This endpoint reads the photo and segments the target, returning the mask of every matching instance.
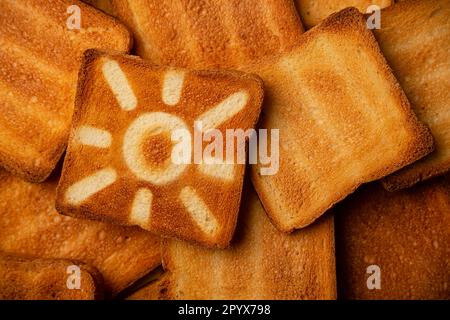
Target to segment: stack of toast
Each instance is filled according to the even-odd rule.
[[[229,299],[449,299],[450,175],[449,53],[450,1],[284,0],[198,0],[22,1],[2,0],[0,8],[0,90],[0,299]],[[380,27],[372,28],[368,20],[381,18]]]

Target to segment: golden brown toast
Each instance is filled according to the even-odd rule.
[[[0,253],[0,300],[90,300],[97,299],[102,297],[102,281],[100,273],[90,266],[82,264],[78,262],[67,260],[43,259],[30,259],[8,255]],[[71,279],[71,276],[79,277],[79,283]]]
[[[225,138],[227,129],[241,129],[245,131],[254,127],[259,115],[263,96],[262,83],[256,76],[239,72],[213,71],[193,71],[156,66],[136,57],[90,50],[86,54],[80,79],[72,130],[57,197],[57,208],[60,213],[77,217],[98,219],[125,225],[137,225],[148,230],[165,236],[176,237],[210,246],[224,247],[228,245],[234,231],[239,208],[245,164],[236,163],[237,147],[228,154],[234,158],[233,164],[221,159],[214,163],[196,162],[194,154],[204,155],[209,144],[196,149],[195,137],[215,128]],[[188,163],[176,163],[173,156],[179,144],[174,142],[173,136],[179,129],[187,133],[189,140],[187,147],[193,150],[188,157]]]
[[[441,179],[429,181],[405,190],[394,192],[387,192],[378,184],[367,185],[336,207],[336,225],[338,280],[339,295],[341,298],[354,299],[450,299],[450,252],[449,248],[450,238],[450,180],[446,183]],[[368,289],[367,280],[372,287],[375,280],[368,278],[372,275],[380,275],[380,289]],[[373,264],[380,268],[378,274],[371,270],[367,274],[367,268]]]
[[[15,255],[23,255],[42,258],[60,258],[78,260],[94,266],[103,273],[105,290],[108,295],[114,295],[140,278],[160,264],[160,243],[159,238],[137,228],[115,226],[92,221],[76,219],[59,215],[54,208],[57,181],[57,177],[52,177],[47,181],[41,184],[34,184],[23,181],[9,174],[5,171],[0,171],[0,251]]]
[[[431,0],[429,1],[408,1],[397,4],[389,8],[382,10],[382,28],[375,31],[375,35],[386,58],[409,100],[413,109],[420,119],[429,126],[436,142],[436,148],[433,153],[421,160],[399,171],[383,180],[384,186],[391,191],[411,186],[419,181],[450,171],[450,26],[450,0]]]
[[[333,220],[333,216],[325,216],[314,225],[289,235],[279,232],[270,222],[253,188],[244,188],[245,194],[239,218],[238,228],[230,248],[223,250],[210,250],[179,241],[166,239],[163,243],[163,264],[167,271],[163,278],[146,290],[149,298],[190,299],[335,299],[336,295]],[[145,293],[138,297],[144,299]]]
[[[348,7],[356,7],[360,12],[365,13],[371,5],[376,5],[381,8],[387,7],[393,4],[395,0],[294,0],[304,25],[308,29],[318,24],[330,15]]]
[[[0,165],[13,173],[33,182],[43,181],[52,172],[63,152],[67,141],[75,96],[77,75],[83,52],[89,48],[98,48],[128,51],[131,45],[131,38],[129,32],[122,25],[112,18],[77,0],[25,0],[21,1],[9,0],[1,0],[0,6]],[[77,9],[73,5],[80,9],[81,29],[68,30],[77,25],[73,15]]]
[[[181,67],[198,68],[214,67],[227,68],[233,68],[263,57],[288,50],[298,42],[298,36],[304,31],[292,0],[198,0],[194,1],[184,0],[179,1],[167,0],[112,0],[116,15],[134,32],[137,53],[142,57],[150,60],[155,63]]]
[[[355,9],[349,8],[331,16],[319,25],[302,35],[302,40],[298,48],[275,59],[255,64],[250,70],[261,76],[265,85],[265,104],[260,126],[269,129],[280,129],[280,171],[274,175],[260,175],[261,164],[252,166],[252,176],[255,187],[268,214],[279,229],[287,232],[309,225],[329,208],[352,192],[361,184],[381,178],[415,161],[431,152],[433,148],[433,140],[428,128],[420,122],[412,111],[406,97],[380,52],[372,33],[366,29],[365,18]]]

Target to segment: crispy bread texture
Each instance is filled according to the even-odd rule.
[[[348,7],[356,7],[361,13],[366,13],[368,7],[372,5],[376,5],[381,8],[387,7],[393,4],[395,0],[294,0],[301,17],[303,25],[308,29],[318,24],[330,15]]]
[[[77,0],[25,0],[21,1],[9,0],[1,0],[0,6],[0,165],[9,171],[33,182],[43,181],[54,169],[66,146],[73,109],[78,72],[83,52],[89,48],[97,48],[126,51],[131,48],[131,37],[128,31],[116,20]],[[73,4],[80,8],[81,30],[69,30],[67,22],[73,22],[67,12]]]
[[[214,127],[225,140],[227,129],[240,129],[245,131],[254,127],[258,118],[263,97],[262,82],[256,76],[239,72],[217,71],[191,71],[155,66],[138,58],[119,54],[108,54],[93,50],[86,53],[84,66],[81,73],[71,136],[58,191],[57,204],[58,211],[71,216],[104,220],[124,225],[136,225],[164,236],[175,237],[209,246],[226,247],[230,241],[235,228],[241,195],[245,164],[237,163],[238,141],[228,155],[223,151],[224,158],[212,154],[208,162],[206,150],[210,144],[196,143],[196,138]],[[174,156],[175,146],[188,156],[187,163],[178,163]],[[178,130],[184,130],[185,145],[176,144],[173,138]],[[233,163],[227,163],[226,156],[234,157]],[[201,164],[195,159],[198,155],[204,159]],[[215,150],[225,149],[226,141]],[[191,157],[186,148],[192,148]]]
[[[248,69],[261,76],[265,85],[265,103],[260,122],[262,128],[279,129],[280,143],[280,171],[274,175],[260,175],[261,164],[252,165],[252,179],[259,196],[268,214],[280,230],[288,232],[309,225],[332,206],[352,192],[361,184],[381,178],[415,161],[431,152],[433,148],[433,139],[428,128],[419,121],[411,109],[406,97],[380,52],[372,33],[366,29],[364,17],[355,9],[349,8],[331,16],[319,25],[302,35],[302,41],[298,48],[275,59],[256,64]]]
[[[25,182],[9,174],[5,171],[0,171],[0,251],[15,255],[22,255],[41,258],[61,258],[78,260],[96,267],[103,274],[106,294],[114,295],[149,272],[160,264],[160,242],[159,238],[136,227],[123,227],[86,220],[80,220],[59,215],[54,208],[57,178],[52,176],[49,180],[41,184],[36,184]]]
[[[102,281],[100,273],[90,266],[82,264],[78,262],[67,260],[43,259],[31,259],[13,256],[0,253],[0,300],[94,300],[102,297]],[[79,278],[79,285],[73,280],[69,278],[72,275]],[[73,268],[78,268],[75,272]]]
[[[224,250],[212,250],[173,240],[163,240],[163,264],[167,272],[162,280],[147,289],[149,298],[182,299],[335,299],[336,295],[333,220],[333,216],[324,216],[313,226],[288,235],[280,232],[272,225],[264,211],[258,198],[252,187],[248,186],[245,190],[245,201],[242,205],[237,232],[230,247]]]
[[[227,68],[234,68],[266,56],[286,51],[296,44],[303,29],[292,0],[277,0],[198,0],[194,1],[152,0],[112,0],[117,15],[134,33],[137,53],[142,57],[150,60],[154,63],[181,67],[198,68],[214,67]]]
[[[450,167],[450,0],[431,0],[429,1],[406,1],[395,5],[382,11],[382,28],[375,31],[375,35],[386,58],[409,100],[413,109],[420,119],[430,127],[436,142],[436,148],[433,153],[421,160],[397,172],[383,180],[384,187],[391,191],[411,186],[418,182],[449,171]]]
[[[439,177],[408,189],[395,192],[387,192],[378,184],[371,184],[364,187],[336,207],[336,235],[339,297],[349,299],[450,299],[450,251],[449,247],[450,239],[450,179],[446,182]],[[368,273],[367,268],[374,264],[380,268],[381,289],[368,290],[367,282],[374,284],[370,278],[374,271]]]

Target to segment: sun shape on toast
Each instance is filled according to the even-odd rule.
[[[237,89],[189,119],[174,111],[183,107],[180,102],[187,87],[186,82],[189,71],[170,68],[162,70],[161,79],[160,100],[165,107],[171,108],[174,112],[155,110],[142,110],[140,99],[145,101],[145,97],[138,96],[118,60],[113,57],[102,57],[99,69],[107,86],[115,99],[115,104],[111,109],[111,113],[116,114],[135,112],[127,124],[121,129],[123,133],[115,144],[115,134],[91,121],[75,123],[70,143],[101,152],[113,153],[124,162],[125,174],[120,172],[110,163],[90,172],[86,170],[85,176],[69,183],[63,194],[64,202],[70,207],[82,207],[90,198],[115,184],[127,183],[123,176],[133,175],[133,180],[138,181],[139,186],[130,191],[128,215],[126,224],[138,225],[151,231],[158,231],[162,234],[215,245],[222,241],[226,242],[223,237],[230,238],[234,228],[233,218],[226,218],[226,227],[216,216],[214,211],[205,199],[208,195],[208,185],[201,191],[198,183],[190,183],[198,178],[203,181],[209,179],[219,185],[237,185],[232,193],[240,192],[243,165],[227,162],[222,159],[195,164],[174,162],[171,152],[175,146],[171,138],[174,131],[179,130],[188,135],[190,140],[195,144],[194,131],[199,129],[202,134],[208,130],[241,123],[244,130],[254,125],[259,112],[250,116],[253,120],[241,122],[242,115],[238,116],[250,103],[250,91],[245,88]],[[156,210],[165,211],[163,201],[176,201],[188,215],[189,219],[202,235],[187,235],[169,221],[164,224],[164,230],[159,229],[157,220],[152,223],[154,201],[160,202]],[[161,200],[161,190],[171,189],[171,196]],[[226,196],[222,200],[230,201],[230,197]],[[87,209],[92,214],[96,214],[95,210]],[[201,122],[201,129],[195,126]],[[192,175],[194,180],[185,178]],[[229,212],[232,216],[238,214]]]

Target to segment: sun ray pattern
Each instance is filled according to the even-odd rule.
[[[75,139],[81,144],[95,147],[100,148],[109,148],[111,144],[112,140],[111,134],[107,131],[90,126],[84,125],[79,127],[76,131],[75,135]]]
[[[81,204],[83,202],[91,196],[107,187],[116,181],[117,177],[116,171],[112,168],[109,167],[98,171],[93,174],[82,179],[78,181],[74,184],[69,187],[66,192],[66,199],[68,203],[75,205]]]
[[[162,93],[162,100],[165,104],[170,106],[174,106],[179,103],[181,96],[184,81],[185,73],[182,71],[174,70],[166,72],[164,77]]]
[[[123,72],[118,62],[114,60],[109,60],[109,59],[104,62],[102,70],[104,76],[107,82],[115,96],[120,106],[123,110],[128,111],[135,109],[137,105],[137,99],[128,80],[126,76]]]

